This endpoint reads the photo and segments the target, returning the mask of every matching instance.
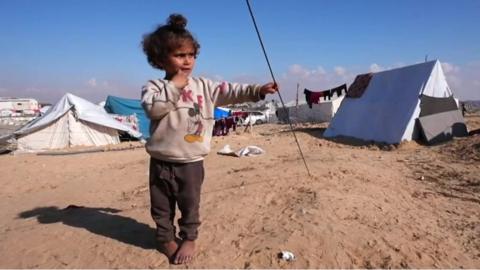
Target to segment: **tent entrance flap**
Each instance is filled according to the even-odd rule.
[[[462,115],[458,108],[453,96],[447,97],[435,97],[424,95],[422,95],[420,101],[420,106],[421,110],[419,115],[418,122],[423,136],[427,144],[435,144],[450,140],[454,137],[460,137],[467,136],[468,132]]]
[[[435,144],[447,141],[455,137],[463,137],[468,135],[467,128],[464,122],[460,111],[456,110],[457,111],[451,111],[434,114],[418,118],[421,131],[426,143],[429,144]]]
[[[425,95],[421,95],[420,102],[421,111],[419,115],[419,117],[421,117],[438,113],[450,111],[458,110],[458,108],[455,100],[452,96],[443,98],[439,97],[434,97]]]

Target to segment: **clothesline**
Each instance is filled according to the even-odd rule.
[[[331,100],[334,94],[337,94],[337,98],[341,96],[344,91],[347,98],[358,98],[362,96],[367,88],[369,84],[372,77],[373,73],[366,73],[357,75],[353,83],[347,89],[347,85],[345,84],[327,90],[319,91],[312,91],[306,88],[304,90],[305,97],[309,107],[312,108],[312,104],[317,104],[320,102],[320,98],[324,96],[324,100]]]
[[[341,85],[327,90],[319,91],[312,91],[306,88],[305,87],[304,92],[306,99],[306,100],[310,108],[312,108],[312,104],[317,104],[320,102],[320,98],[324,96],[324,100],[331,100],[334,94],[337,94],[337,97],[341,97],[343,92],[347,93],[347,87],[346,83]]]

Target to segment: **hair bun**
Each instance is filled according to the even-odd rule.
[[[183,15],[179,14],[171,14],[168,19],[167,24],[172,28],[176,30],[184,30],[187,24],[187,20]]]

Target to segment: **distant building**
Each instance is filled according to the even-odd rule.
[[[39,114],[40,110],[40,106],[36,99],[28,98],[4,98],[0,97],[0,117],[33,116]]]

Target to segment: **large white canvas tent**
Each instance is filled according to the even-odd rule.
[[[68,93],[64,96],[42,116],[23,127],[14,133],[17,143],[17,150],[32,151],[67,148],[77,146],[99,146],[120,143],[119,131],[128,133],[131,137],[140,138],[142,134],[138,132],[112,118],[103,108],[77,96]]]
[[[300,101],[297,106],[295,101],[290,102],[284,105],[287,108],[278,108],[277,113],[278,121],[287,122],[286,117],[290,117],[290,119],[293,123],[306,122],[311,122],[315,123],[328,122],[332,119],[339,107],[344,97],[344,95],[329,101],[322,101],[317,104],[313,103],[311,109],[305,101]]]
[[[387,143],[400,143],[401,141],[423,139],[428,143],[439,142],[441,138],[448,139],[454,136],[466,136],[467,132],[462,115],[455,103],[452,92],[447,83],[440,62],[437,60],[423,63],[376,73],[373,73],[361,97],[349,97],[348,93],[324,134],[325,137],[331,137],[342,136]]]

